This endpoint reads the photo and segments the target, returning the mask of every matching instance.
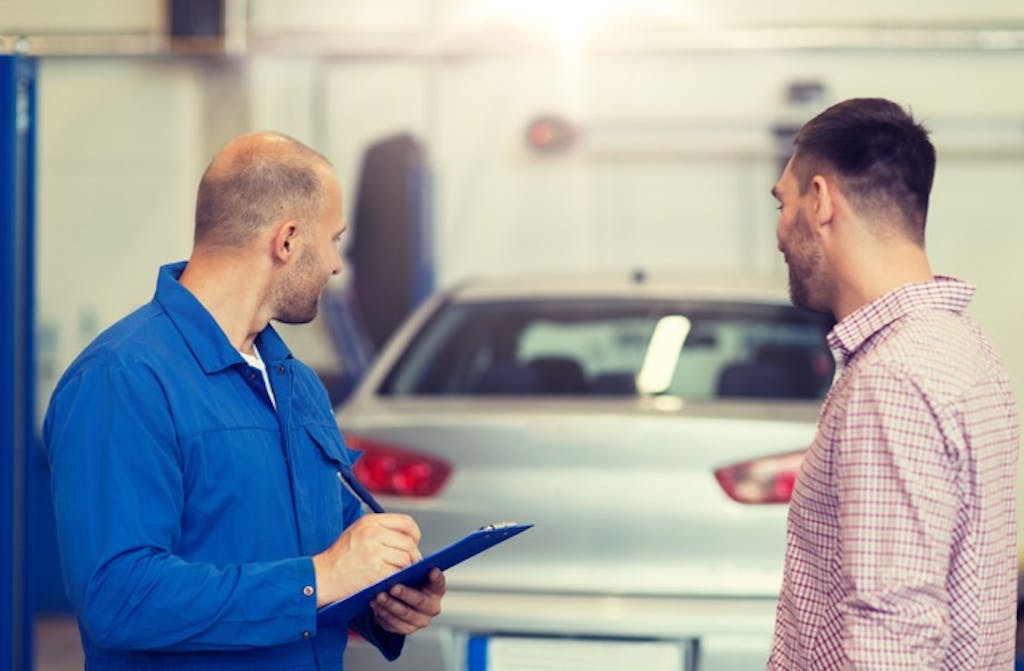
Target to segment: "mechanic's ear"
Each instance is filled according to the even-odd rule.
[[[299,234],[298,224],[293,220],[289,220],[281,223],[278,227],[272,239],[273,250],[272,252],[276,260],[282,262],[286,262],[292,257],[295,250]]]

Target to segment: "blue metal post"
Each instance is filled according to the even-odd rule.
[[[16,671],[29,671],[32,667],[33,609],[29,586],[31,578],[27,559],[28,503],[33,490],[29,454],[36,447],[35,402],[34,309],[35,295],[34,274],[35,174],[35,61],[24,57],[0,54],[0,517],[0,668]]]

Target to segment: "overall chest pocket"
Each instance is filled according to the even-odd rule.
[[[336,426],[325,426],[318,424],[310,424],[305,426],[305,430],[308,436],[317,447],[321,459],[329,466],[336,470],[342,466],[351,467],[360,456],[361,452],[347,448],[342,435]]]
[[[303,427],[313,447],[309,452],[310,461],[307,472],[300,480],[306,504],[306,511],[314,529],[316,545],[322,549],[330,545],[345,528],[356,520],[361,513],[360,504],[343,483],[339,475],[343,469],[350,469],[361,453],[347,447],[341,434],[337,427],[312,424]]]

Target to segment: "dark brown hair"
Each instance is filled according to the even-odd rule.
[[[889,215],[886,219],[900,221],[908,237],[923,245],[929,198],[934,176],[936,155],[927,130],[899,105],[882,98],[855,98],[833,105],[804,125],[794,139],[795,151],[792,168],[800,184],[801,192],[805,192],[815,175],[830,175],[836,178],[844,194],[854,208],[870,214]]]

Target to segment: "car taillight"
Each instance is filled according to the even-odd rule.
[[[372,493],[408,497],[431,497],[438,493],[451,474],[451,466],[442,460],[402,448],[346,433],[346,442],[351,448],[362,451],[363,455],[353,466],[353,473]]]
[[[798,471],[806,451],[800,451],[761,458],[716,469],[714,473],[716,478],[729,497],[738,502],[750,504],[785,503],[790,500]]]

